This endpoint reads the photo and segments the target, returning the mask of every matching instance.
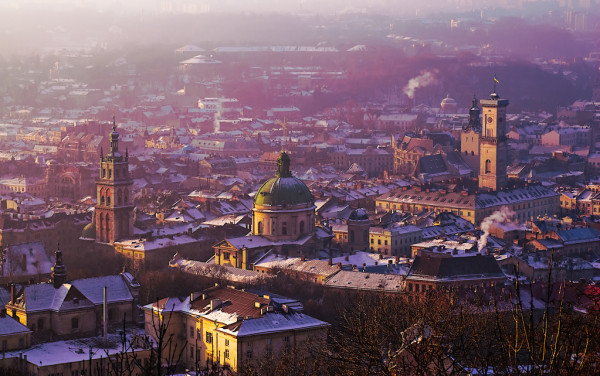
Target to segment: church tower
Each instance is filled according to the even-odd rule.
[[[494,84],[494,91],[490,96],[490,100],[481,100],[480,104],[482,108],[483,124],[480,142],[480,159],[479,188],[496,191],[501,189],[507,182],[506,164],[507,162],[506,127],[506,109],[509,104],[508,99],[501,99],[497,93]]]
[[[113,244],[117,240],[123,239],[133,236],[133,231],[134,207],[131,202],[131,191],[132,181],[129,176],[128,167],[128,152],[123,156],[118,149],[119,134],[116,130],[116,124],[113,116],[113,126],[110,135],[110,152],[105,156],[101,154],[100,167],[100,178],[96,181],[97,193],[97,203],[95,212],[96,234],[96,242]]]
[[[479,174],[480,154],[481,118],[480,120],[481,111],[478,105],[478,100],[474,97],[472,101],[472,105],[469,111],[469,119],[468,124],[464,126],[461,135],[461,155],[463,159],[467,164],[477,175]]]

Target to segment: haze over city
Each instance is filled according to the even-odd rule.
[[[600,92],[600,0],[366,0],[247,0],[56,0],[0,0],[0,351],[0,375],[387,375],[596,374],[600,347]]]

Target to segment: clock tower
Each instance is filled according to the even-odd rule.
[[[483,121],[480,142],[480,157],[479,188],[496,191],[501,189],[507,182],[506,166],[507,162],[506,127],[506,109],[509,104],[508,99],[501,99],[498,94],[494,90],[489,99],[480,101],[482,111]]]
[[[100,169],[100,176],[96,183],[97,191],[97,204],[95,208],[96,242],[112,244],[118,240],[133,236],[134,207],[131,200],[131,189],[132,183],[128,170],[128,152],[123,156],[118,149],[119,134],[116,130],[116,124],[113,116],[113,126],[110,135],[110,152],[105,156],[101,154]]]

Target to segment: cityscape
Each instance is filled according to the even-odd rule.
[[[597,375],[600,364],[600,0],[474,0],[266,1],[213,0],[55,1],[0,1],[0,208],[0,376],[190,375]]]

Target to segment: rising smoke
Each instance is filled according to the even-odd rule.
[[[402,91],[411,99],[413,99],[415,94],[415,90],[420,87],[426,87],[432,84],[437,82],[435,75],[437,73],[437,70],[432,71],[427,71],[422,73],[418,76],[410,79]]]
[[[493,213],[489,216],[485,218],[482,222],[480,226],[483,233],[482,234],[478,242],[478,250],[480,253],[487,244],[490,233],[490,228],[492,224],[517,224],[516,219],[516,213],[504,205],[501,209]]]

